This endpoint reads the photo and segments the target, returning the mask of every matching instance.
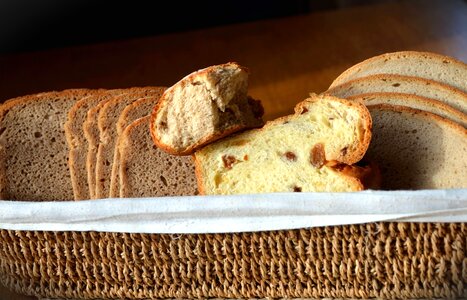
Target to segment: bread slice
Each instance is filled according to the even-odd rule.
[[[99,113],[98,120],[98,125],[100,136],[98,149],[97,149],[95,174],[96,178],[96,191],[95,198],[105,198],[109,197],[112,165],[116,143],[117,133],[116,123],[121,113],[125,108],[128,105],[141,98],[151,96],[154,100],[155,104],[165,89],[160,87],[148,87],[132,91],[114,98],[105,103]]]
[[[412,94],[440,101],[460,111],[465,114],[467,113],[467,94],[450,86],[430,80],[415,77],[387,74],[379,74],[360,78],[346,82],[341,85],[336,86],[325,92],[325,94],[343,98],[362,94],[380,92],[388,92]]]
[[[362,181],[346,172],[341,172],[343,168],[341,164],[354,164],[362,158],[369,144],[371,137],[371,117],[366,107],[361,103],[328,96],[314,96],[298,104],[295,108],[295,114],[277,119],[266,124],[263,128],[244,132],[206,146],[195,153],[195,160],[199,191],[203,194],[233,194],[275,192],[355,191],[363,189]]]
[[[110,94],[110,97],[105,99],[101,101],[95,106],[90,109],[87,113],[85,122],[83,123],[83,127],[84,135],[86,139],[88,147],[86,157],[86,169],[88,182],[89,192],[91,199],[96,199],[96,173],[95,169],[97,157],[97,152],[99,144],[100,135],[97,122],[99,113],[105,103],[106,103],[115,96]]]
[[[129,105],[124,109],[120,115],[116,125],[117,127],[117,136],[116,147],[114,151],[114,156],[112,166],[110,185],[109,197],[119,197],[120,190],[119,173],[120,159],[119,142],[121,135],[127,126],[128,126],[134,121],[145,116],[149,116],[157,100],[153,97],[149,97],[145,98],[142,98],[136,101]]]
[[[355,65],[344,72],[331,84],[330,88],[340,85],[348,81],[363,77],[370,75],[381,74],[391,74],[420,77],[449,85],[467,93],[467,65],[463,62],[447,56],[427,52],[407,51],[389,53],[373,57]]]
[[[166,196],[193,195],[197,195],[197,185],[193,161],[191,157],[187,156],[173,156],[166,153],[154,145],[149,134],[149,125],[150,117],[146,116],[131,123],[123,132],[119,140],[120,164],[120,197],[143,197]]]
[[[450,120],[459,124],[467,128],[467,115],[439,101],[410,94],[396,93],[370,93],[358,95],[348,97],[347,99],[361,101],[366,105],[388,104],[391,105],[404,106],[429,112]]]
[[[232,133],[246,128],[259,127],[263,125],[262,117],[263,111],[261,104],[247,96],[248,80],[248,73],[246,69],[235,63],[227,63],[227,64],[212,66],[193,73],[187,76],[166,91],[152,113],[151,124],[151,133],[155,144],[166,152],[177,155],[187,155],[192,153],[197,149],[213,141]]]
[[[381,169],[383,179],[382,188],[387,190],[410,189],[434,189],[467,188],[467,130],[455,123],[431,113],[405,107],[380,104],[368,107],[373,118],[373,137],[369,148],[365,157],[378,162]]]
[[[75,89],[58,92],[51,92],[17,98],[8,102],[0,107],[0,194],[1,199],[38,201],[53,200],[73,200],[73,190],[67,161],[68,157],[68,149],[64,132],[64,125],[68,111],[77,101],[94,93],[96,91],[83,89]]]
[[[95,94],[82,99],[76,102],[67,114],[67,120],[65,123],[65,134],[69,149],[69,166],[74,195],[74,199],[77,200],[91,199],[90,191],[86,167],[86,161],[88,150],[88,139],[85,137],[83,125],[85,122],[87,117],[88,111],[97,105],[102,101],[105,101],[123,92],[123,90],[112,90],[108,91],[101,91]]]

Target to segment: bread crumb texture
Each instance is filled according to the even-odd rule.
[[[334,168],[326,165],[326,162],[338,162],[354,163],[361,159],[369,144],[371,123],[368,110],[361,104],[331,97],[313,97],[297,105],[295,115],[284,117],[268,123],[261,129],[251,130],[216,142],[196,152],[195,157],[199,185],[203,194],[234,194],[272,192],[354,191],[362,189],[362,185],[356,178],[344,175]]]

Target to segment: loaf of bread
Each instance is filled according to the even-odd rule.
[[[388,53],[371,58],[355,65],[344,72],[331,84],[330,88],[335,87],[351,80],[377,74],[391,74],[420,77],[449,85],[467,93],[467,64],[451,57],[427,52],[405,51]]]
[[[435,114],[459,124],[467,128],[467,115],[439,101],[431,99],[410,94],[396,93],[383,93],[371,93],[358,95],[347,97],[350,100],[362,101],[367,106],[371,105],[384,104],[403,106],[425,111]]]
[[[110,183],[114,154],[117,138],[117,130],[116,123],[121,113],[125,108],[126,106],[143,97],[152,97],[156,104],[165,89],[160,87],[146,87],[138,89],[134,88],[130,91],[126,93],[113,98],[104,104],[98,115],[99,143],[97,150],[95,171],[96,181],[95,198],[105,198],[109,197],[110,189]]]
[[[467,94],[455,88],[435,81],[414,77],[390,74],[380,74],[378,75],[372,75],[348,81],[340,85],[334,87],[325,92],[325,94],[343,98],[356,95],[379,92],[406,93],[433,99],[444,103],[460,111],[465,114],[467,113]]]
[[[88,111],[99,104],[99,103],[107,100],[123,92],[123,90],[110,90],[108,91],[102,91],[77,101],[67,114],[67,120],[65,123],[65,135],[67,140],[69,151],[69,160],[68,160],[73,189],[74,199],[77,200],[91,199],[90,188],[88,183],[88,179],[86,165],[86,161],[89,145],[88,140],[85,136],[83,125],[87,118]]]
[[[371,137],[371,117],[365,106],[359,102],[349,101],[328,96],[314,96],[296,105],[295,114],[267,123],[263,128],[251,130],[229,137],[206,146],[194,154],[199,189],[201,194],[233,194],[275,192],[357,191],[364,189],[360,179],[347,172],[341,172],[343,164],[351,165],[359,161],[367,150]]]
[[[434,189],[467,188],[467,130],[461,126],[455,123],[431,113],[406,107],[383,104],[368,107],[373,120],[373,134],[371,143],[365,158],[378,162],[382,175],[382,188],[388,190],[411,189]]]
[[[248,71],[234,62],[202,69],[187,76],[173,86],[167,89],[154,109],[151,120],[151,133],[155,144],[166,152],[177,155],[187,155],[192,153],[197,149],[209,143],[234,132],[242,130],[246,128],[259,127],[263,125],[262,116],[263,112],[261,104],[247,96],[248,80]]]
[[[11,100],[0,107],[0,199],[37,201],[46,200],[73,200],[74,196],[68,163],[68,149],[64,131],[64,126],[68,112],[76,102],[96,92],[92,90],[80,89],[51,92],[21,97]]]
[[[158,99],[151,97],[146,97],[138,100],[129,105],[124,109],[120,115],[116,125],[117,127],[117,136],[116,147],[114,151],[114,156],[112,166],[112,171],[111,175],[109,197],[119,197],[120,193],[120,188],[119,171],[121,162],[120,161],[120,156],[119,145],[121,136],[124,130],[134,121],[145,116],[149,116],[151,111]]]
[[[146,116],[131,123],[122,133],[119,140],[120,164],[119,169],[120,173],[119,177],[120,181],[120,197],[141,197],[195,195],[197,194],[197,185],[194,166],[191,156],[176,156],[170,155],[155,146],[152,141],[149,131],[149,123],[150,117]]]

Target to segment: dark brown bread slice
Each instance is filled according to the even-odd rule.
[[[67,113],[77,101],[96,92],[94,90],[76,89],[57,92],[51,92],[17,98],[0,107],[0,158],[2,171],[0,173],[0,193],[2,199],[39,201],[52,200],[73,200],[73,190],[67,161],[68,157],[68,149],[64,132],[64,125]]]
[[[458,124],[431,113],[406,107],[380,104],[368,107],[373,119],[373,137],[365,158],[378,162],[382,175],[382,188],[387,190],[408,189],[434,189],[467,188],[467,130]]]
[[[119,197],[120,190],[119,175],[120,157],[119,144],[119,140],[121,135],[127,126],[137,119],[150,115],[152,109],[157,102],[158,99],[151,97],[142,98],[129,105],[124,109],[119,118],[117,122],[117,139],[112,166],[112,171],[111,176],[109,197],[113,198],[115,197]]]
[[[197,187],[194,166],[191,156],[173,156],[166,153],[154,145],[149,134],[149,123],[150,117],[146,116],[135,121],[124,130],[120,139],[119,148],[121,154],[120,161],[120,197],[141,197],[162,196],[197,195]]]
[[[128,105],[141,98],[150,96],[154,98],[156,103],[165,89],[161,87],[147,87],[134,90],[126,94],[121,95],[114,98],[105,103],[99,113],[98,119],[99,137],[99,145],[97,150],[95,174],[96,182],[95,198],[109,198],[111,173],[117,135],[117,129],[116,124],[121,113],[125,108]]]
[[[69,149],[69,165],[71,178],[73,187],[74,199],[77,200],[91,199],[86,166],[86,162],[89,144],[87,138],[85,137],[83,125],[85,122],[87,117],[88,111],[98,105],[101,101],[105,101],[119,94],[125,90],[111,90],[109,91],[102,91],[100,92],[82,99],[75,103],[68,113],[65,125],[65,133]]]

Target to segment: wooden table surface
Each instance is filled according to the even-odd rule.
[[[467,61],[467,3],[460,0],[442,1],[421,1],[413,0],[388,2],[382,4],[357,7],[345,10],[317,12],[307,15],[233,25],[209,29],[94,45],[52,50],[33,53],[11,55],[0,57],[0,100],[36,92],[82,87],[93,88],[114,88],[151,85],[171,85],[188,73],[206,66],[232,61],[236,61],[250,68],[250,95],[263,101],[267,120],[292,112],[294,104],[307,97],[310,92],[321,92],[327,89],[333,79],[348,67],[369,57],[387,52],[403,50],[418,50],[438,52]],[[13,296],[2,296],[1,299],[23,299]],[[4,290],[0,287],[0,295],[6,295]]]

